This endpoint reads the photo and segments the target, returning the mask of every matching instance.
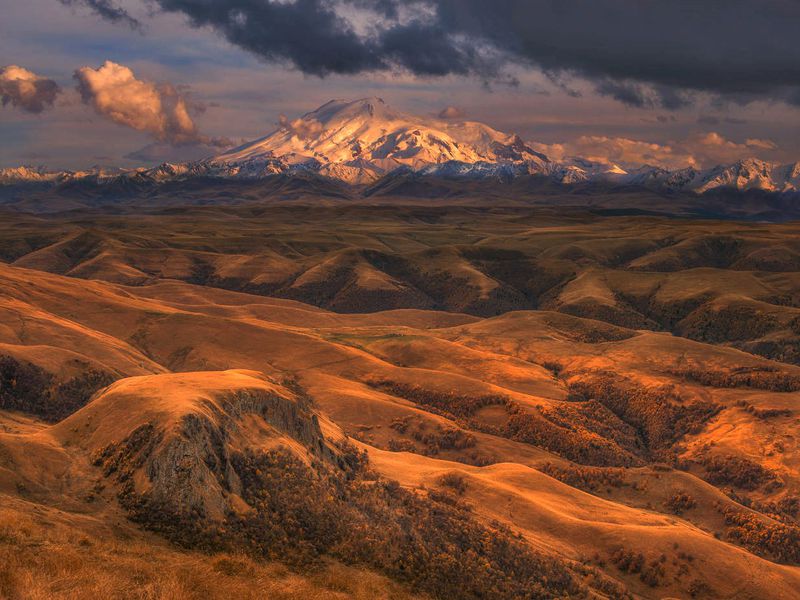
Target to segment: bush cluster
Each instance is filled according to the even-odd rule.
[[[628,466],[642,463],[634,453],[641,446],[633,429],[624,423],[600,403],[592,401],[570,404],[552,408],[545,407],[535,411],[523,408],[509,398],[498,395],[469,396],[450,392],[440,392],[392,381],[381,380],[369,382],[371,386],[391,394],[411,401],[431,412],[454,420],[462,427],[541,447],[578,463],[605,466]],[[499,425],[486,423],[475,413],[487,406],[502,406],[507,416],[506,421]],[[399,422],[391,426],[395,429],[408,426]]]
[[[778,500],[772,501],[760,501],[750,502],[749,506],[758,511],[780,521],[791,524],[798,524],[798,517],[800,517],[800,497],[793,495],[787,495]]]
[[[410,415],[393,419],[389,426],[393,430],[407,438],[393,438],[388,441],[388,448],[392,451],[400,451],[415,452],[427,456],[437,456],[442,451],[459,451],[458,458],[461,462],[483,466],[492,463],[493,459],[476,450],[477,441],[474,435],[459,428],[447,426],[437,423],[432,425],[414,416]],[[473,450],[465,453],[464,450]]]
[[[610,488],[619,488],[626,485],[625,472],[622,468],[605,468],[570,465],[557,465],[553,463],[546,463],[538,469],[549,476],[578,489],[589,492]]]
[[[691,509],[697,506],[697,503],[693,496],[684,491],[678,491],[665,502],[666,507],[673,513],[680,516],[687,510]]]
[[[453,494],[427,494],[404,489],[396,482],[377,479],[368,469],[363,457],[331,464],[313,458],[309,465],[286,450],[248,451],[232,454],[231,463],[241,483],[241,497],[252,509],[248,513],[230,513],[224,522],[213,521],[196,512],[184,513],[150,500],[147,493],[137,494],[129,484],[120,498],[135,520],[180,545],[210,550],[245,549],[257,555],[302,568],[312,566],[327,556],[347,563],[368,566],[433,597],[498,600],[510,598],[531,599],[562,597],[581,597],[584,593],[572,574],[562,563],[536,553],[512,532],[497,523],[482,525]],[[143,429],[133,444],[139,446],[153,436]],[[461,482],[448,478],[449,487],[462,488]]]
[[[719,388],[750,388],[768,391],[781,392],[791,392],[800,391],[800,377],[781,371],[774,367],[739,367],[728,371],[705,369],[694,369],[672,370],[670,374],[707,386]]]
[[[742,408],[747,412],[759,419],[765,420],[782,416],[790,416],[794,413],[789,409],[778,409],[774,408],[770,409],[761,409],[757,408],[747,401],[740,400],[735,404]]]
[[[702,459],[702,464],[706,471],[706,480],[715,485],[731,485],[738,488],[751,491],[770,483],[774,486],[780,486],[780,481],[772,471],[753,461],[744,457],[731,455],[705,455]]]
[[[459,473],[451,472],[443,475],[438,479],[439,485],[453,490],[456,494],[461,495],[467,490],[467,483],[465,477]]]
[[[656,388],[647,388],[613,374],[600,372],[570,383],[570,390],[587,398],[596,399],[623,421],[631,426],[637,431],[651,459],[668,457],[672,445],[685,435],[700,431],[707,421],[719,412],[720,406],[711,402],[699,401],[688,404],[678,395],[672,386],[664,386]]]
[[[665,576],[666,572],[664,565],[667,557],[663,554],[658,558],[647,561],[643,553],[627,549],[620,547],[611,554],[611,561],[620,571],[630,574],[638,574],[641,581],[651,587],[657,587]]]
[[[761,516],[755,513],[743,511],[733,506],[723,506],[718,504],[717,508],[723,515],[727,526],[727,534],[729,538],[755,554],[783,564],[800,565],[800,527],[782,523],[774,523],[767,521]]]
[[[107,372],[99,371],[87,366],[79,375],[61,382],[51,374],[36,365],[4,354],[0,359],[0,408],[7,410],[15,410],[31,414],[51,422],[60,421],[85,405],[97,391],[113,383],[115,378]]]

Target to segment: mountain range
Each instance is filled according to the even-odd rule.
[[[760,191],[786,194],[800,190],[800,163],[778,164],[751,158],[703,170],[692,167],[674,170],[648,165],[629,170],[612,163],[574,157],[561,161],[552,160],[516,135],[504,133],[478,122],[414,116],[395,110],[379,98],[366,98],[354,101],[333,100],[295,120],[282,118],[278,128],[268,135],[209,158],[198,161],[127,170],[95,168],[84,171],[49,171],[43,168],[21,167],[0,170],[0,185],[39,184],[55,186],[76,181],[99,184],[137,182],[154,184],[203,178],[255,180],[277,175],[311,175],[359,186],[373,185],[385,178],[395,177],[509,181],[526,176],[538,177],[558,185],[594,184],[640,187],[658,191],[702,194],[714,190]]]

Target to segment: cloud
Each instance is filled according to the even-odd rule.
[[[123,23],[135,30],[142,30],[141,22],[132,16],[124,9],[116,5],[109,0],[58,0],[63,4],[67,6],[84,5],[88,7],[105,19],[114,23]]]
[[[176,163],[200,160],[220,153],[222,145],[200,143],[177,146],[165,143],[155,142],[128,154],[124,158],[140,163],[155,164],[167,162]],[[226,140],[224,147],[231,147],[237,144],[232,140]]]
[[[462,119],[466,116],[464,112],[461,108],[454,106],[450,105],[442,109],[438,114],[438,118],[447,120],[452,119]]]
[[[746,124],[748,121],[744,119],[729,117],[720,118],[712,115],[702,115],[697,118],[697,123],[699,124],[715,126],[723,122],[728,124],[741,125]]]
[[[697,118],[697,124],[709,125],[714,126],[719,125],[721,119],[712,115],[702,115]]]
[[[317,76],[402,70],[424,77],[456,75],[513,81],[509,73],[516,69],[538,69],[567,91],[566,81],[575,76],[595,83],[598,92],[633,106],[678,109],[693,99],[687,92],[706,92],[742,103],[763,99],[800,103],[800,44],[795,43],[800,4],[797,0],[742,0],[714,1],[680,0],[492,0],[147,0],[163,11],[185,15],[194,27],[209,27],[236,45],[268,61],[285,64]],[[108,0],[81,0],[101,14],[107,13]]]
[[[14,65],[10,65],[0,68],[0,101],[4,107],[9,104],[25,111],[38,114],[44,111],[48,106],[52,106],[61,89],[55,81],[39,76],[24,68]]]
[[[758,139],[747,139],[742,143],[734,142],[715,132],[709,132],[694,135],[686,139],[682,145],[697,158],[700,163],[706,166],[723,162],[731,162],[742,158],[751,157],[755,154],[761,154],[765,151],[777,150],[778,146],[772,140]]]
[[[200,135],[190,113],[201,106],[191,103],[183,92],[170,84],[158,84],[137,79],[130,68],[107,60],[100,68],[83,67],[75,71],[74,76],[83,102],[93,107],[97,113],[117,123],[149,134],[158,141],[175,145],[198,144],[226,145],[224,140],[215,140]]]
[[[578,157],[601,163],[615,164],[625,167],[636,167],[646,164],[672,169],[698,165],[697,159],[686,151],[668,144],[661,144],[619,137],[597,136],[582,136],[570,142],[559,144],[532,144],[533,149],[545,153],[550,159],[561,160]]]
[[[778,148],[776,144],[770,140],[756,139],[750,138],[745,141],[745,145],[749,147],[767,150],[774,150]]]
[[[606,79],[596,84],[595,90],[599,95],[610,97],[628,106],[639,108],[664,108],[670,110],[676,110],[693,104],[691,94],[685,91],[681,91],[665,86],[654,86],[628,81],[617,81],[610,79]]]
[[[573,157],[580,157],[600,163],[616,164],[625,168],[634,168],[644,165],[658,166],[669,169],[677,169],[689,166],[704,168],[749,157],[759,152],[777,150],[778,146],[770,140],[748,139],[743,143],[734,142],[715,132],[709,132],[690,136],[681,140],[659,143],[650,142],[620,137],[596,136],[582,136],[570,142],[558,144],[532,144],[533,148],[548,155],[551,159],[560,160]]]
[[[325,127],[319,121],[313,120],[305,120],[300,118],[290,121],[285,115],[281,114],[279,117],[279,126],[292,132],[301,139],[311,138],[322,131]]]

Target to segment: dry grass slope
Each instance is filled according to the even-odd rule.
[[[9,213],[0,229],[0,368],[0,597],[280,597],[589,598],[794,598],[800,585],[798,543],[800,483],[799,388],[800,284],[796,225],[669,220],[651,217],[600,217],[582,210],[562,211],[508,204],[444,206],[255,202],[247,205],[55,214],[45,217]]]

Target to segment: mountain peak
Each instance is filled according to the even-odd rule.
[[[336,99],[330,101],[313,111],[305,114],[300,120],[315,120],[323,124],[335,121],[357,118],[361,118],[381,120],[391,120],[400,117],[408,117],[389,107],[381,97],[367,97],[352,101]]]
[[[100,183],[129,179],[158,182],[195,177],[249,178],[255,179],[277,174],[310,173],[353,184],[369,184],[391,173],[395,176],[509,180],[521,176],[536,175],[564,185],[592,183],[639,186],[665,191],[704,193],[713,189],[758,190],[781,193],[800,191],[800,162],[782,165],[751,158],[702,170],[690,166],[675,170],[646,165],[636,168],[596,159],[572,157],[557,162],[536,151],[518,135],[498,131],[480,122],[412,115],[393,108],[380,97],[365,97],[355,100],[335,99],[293,120],[282,116],[278,127],[266,136],[205,160],[180,164],[165,163],[156,168],[121,171],[96,168],[89,171],[52,173],[41,169],[21,168],[0,170],[0,185],[13,185],[19,182],[51,184],[76,180],[95,180]]]
[[[526,146],[518,136],[499,132],[481,123],[448,121],[410,115],[390,107],[379,97],[368,97],[352,101],[332,100],[295,120],[282,118],[279,128],[271,134],[215,157],[211,162],[215,164],[244,163],[254,164],[279,159],[291,165],[317,166],[322,174],[335,173],[337,178],[352,179],[345,174],[358,172],[356,179],[361,181],[366,171],[371,179],[375,179],[401,166],[417,169],[432,165],[454,162],[467,164],[484,163],[516,163],[528,161],[541,162],[548,159]]]

